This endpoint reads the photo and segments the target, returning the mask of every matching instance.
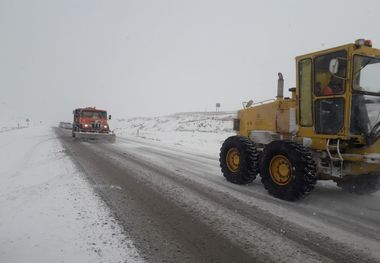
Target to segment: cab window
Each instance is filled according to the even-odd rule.
[[[313,122],[312,113],[312,63],[311,59],[305,59],[300,61],[298,65],[299,78],[300,108],[300,122],[301,126],[312,126]]]
[[[332,134],[334,135],[338,133],[343,129],[344,125],[344,99],[340,97],[339,98],[321,99],[315,101],[315,127],[316,133],[323,134]]]
[[[345,90],[345,82],[347,66],[347,51],[339,51],[316,57],[314,61],[314,70],[315,74],[314,83],[314,94],[319,97],[324,96],[330,96],[343,94]],[[331,59],[338,59],[339,63],[338,72],[335,74],[330,73],[329,67]]]

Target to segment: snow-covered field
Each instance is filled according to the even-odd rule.
[[[219,153],[220,148],[224,140],[228,137],[235,134],[232,129],[233,119],[236,115],[236,112],[212,112],[208,113],[202,112],[192,112],[190,113],[179,113],[171,115],[159,117],[122,119],[112,121],[111,128],[115,129],[115,133],[120,137],[137,137],[158,142],[167,145],[180,147],[184,147],[190,150],[198,151],[204,153],[215,154]]]
[[[27,121],[28,118],[27,115],[20,113],[16,110],[12,110],[10,106],[6,103],[0,101],[0,133],[3,132],[16,129],[23,128],[27,127],[29,123]]]
[[[0,262],[90,262],[137,262],[142,261],[132,243],[126,237],[123,231],[101,199],[96,195],[89,184],[64,151],[53,130],[49,127],[40,126],[0,132]]]

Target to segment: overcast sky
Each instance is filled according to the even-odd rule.
[[[272,98],[276,95],[277,72],[284,73],[286,89],[295,85],[295,56],[351,42],[360,37],[372,39],[375,47],[380,47],[379,11],[380,1],[307,1],[285,0],[271,1],[171,0],[102,1],[90,0],[46,0],[36,1],[0,0],[0,103],[20,112],[30,114],[31,118],[50,121],[71,120],[72,110],[77,107],[92,106],[106,109],[116,118],[163,115],[177,112],[213,110],[216,102],[220,102],[222,110],[236,110],[241,108],[241,102],[251,99],[258,101]]]

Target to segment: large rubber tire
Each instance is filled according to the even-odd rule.
[[[352,177],[348,177],[344,179],[337,181],[337,186],[342,188],[344,191],[361,195],[366,194],[370,194],[380,190],[380,174],[365,174],[367,175],[363,175]]]
[[[236,184],[247,184],[252,182],[256,177],[258,173],[259,163],[259,155],[256,148],[252,142],[248,138],[241,136],[231,136],[225,140],[221,148],[220,153],[220,166],[224,177],[230,182]],[[231,165],[231,155],[235,153],[236,162]]]
[[[301,145],[294,142],[286,141],[273,141],[264,147],[260,164],[260,171],[261,181],[270,194],[277,198],[289,201],[294,201],[308,194],[313,190],[317,180],[316,173],[316,165],[312,158],[311,152]]]

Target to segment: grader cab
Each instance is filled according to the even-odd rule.
[[[237,184],[249,184],[260,174],[262,183],[271,195],[289,201],[299,199],[312,191],[317,180],[334,180],[341,189],[360,194],[371,193],[379,190],[380,164],[380,50],[373,48],[370,40],[359,39],[354,43],[296,57],[296,65],[297,79],[296,88],[290,88],[291,98],[283,97],[283,77],[279,72],[278,93],[275,101],[252,104],[252,100],[244,105],[244,109],[238,111],[238,118],[234,120],[234,128],[238,134],[226,139],[222,146],[220,154],[220,165],[223,174],[228,181]]]

